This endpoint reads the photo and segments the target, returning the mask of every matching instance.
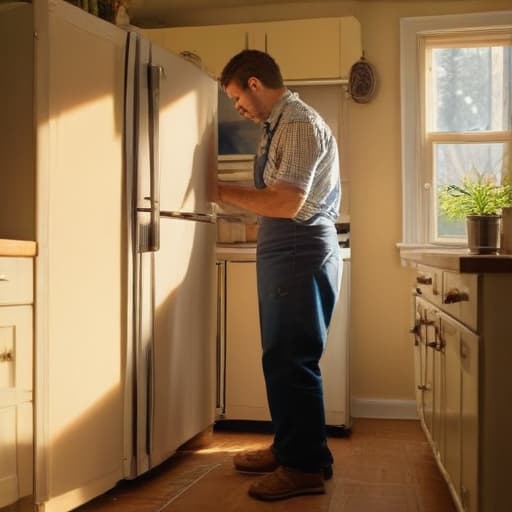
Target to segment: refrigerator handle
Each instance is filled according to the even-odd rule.
[[[150,214],[151,212],[148,246],[148,251],[158,251],[160,247],[160,201],[159,178],[160,174],[159,163],[159,114],[160,92],[160,75],[162,68],[161,66],[148,65],[149,114],[150,178],[151,197],[150,198],[151,203]]]

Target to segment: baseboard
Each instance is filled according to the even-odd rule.
[[[416,401],[414,400],[379,400],[357,399],[351,399],[351,416],[355,418],[398,419],[409,419],[414,420],[418,419]]]

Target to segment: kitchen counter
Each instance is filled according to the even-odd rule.
[[[256,261],[256,243],[245,243],[233,243],[231,244],[217,243],[216,254],[218,260],[237,261]]]
[[[400,250],[400,257],[404,263],[414,266],[420,264],[457,272],[462,273],[512,273],[512,255],[480,255],[470,254],[467,249],[415,249],[413,250]]]
[[[0,257],[8,256],[11,257],[32,257],[36,256],[37,252],[37,246],[36,242],[32,241],[13,240],[7,239],[0,239]]]

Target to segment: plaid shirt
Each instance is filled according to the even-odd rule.
[[[284,181],[298,187],[305,193],[306,199],[294,220],[305,223],[316,223],[326,219],[337,221],[341,194],[337,143],[329,127],[316,111],[299,99],[298,94],[287,91],[275,106],[266,122],[271,131],[275,128],[268,153],[268,158],[264,169],[263,180],[268,187],[277,181]],[[266,139],[265,134],[259,144],[258,156],[265,150]]]

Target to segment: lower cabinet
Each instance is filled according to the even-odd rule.
[[[219,298],[218,317],[218,369],[218,411],[219,419],[234,420],[271,420],[267,403],[266,390],[261,362],[261,341],[256,271],[256,264],[255,260],[241,261],[233,261],[225,260],[218,263],[221,293]],[[342,269],[342,275],[340,297],[334,311],[329,331],[326,349],[320,364],[323,380],[326,422],[330,426],[345,429],[350,427],[350,415],[348,381],[348,321],[350,264],[345,260]]]
[[[33,380],[32,376],[33,366],[33,322],[32,299],[32,258],[5,258],[0,257],[0,509],[19,512],[33,510]]]
[[[417,405],[420,419],[441,470],[448,483],[458,510],[462,512],[509,512],[512,508],[511,478],[508,468],[512,459],[512,414],[510,406],[510,374],[512,367],[512,317],[509,310],[512,299],[512,272],[466,273],[418,264],[415,285],[413,339]]]
[[[228,262],[226,264],[226,326],[225,403],[225,417],[229,419],[256,420],[270,420],[270,415],[267,404],[265,386],[261,363],[261,339],[260,335],[256,272],[256,265],[255,261],[239,262]]]
[[[476,511],[478,484],[477,458],[478,450],[478,373],[479,337],[464,326],[444,313],[440,309],[421,298],[416,297],[415,356],[417,370],[416,374],[420,417],[435,454],[464,510]]]

